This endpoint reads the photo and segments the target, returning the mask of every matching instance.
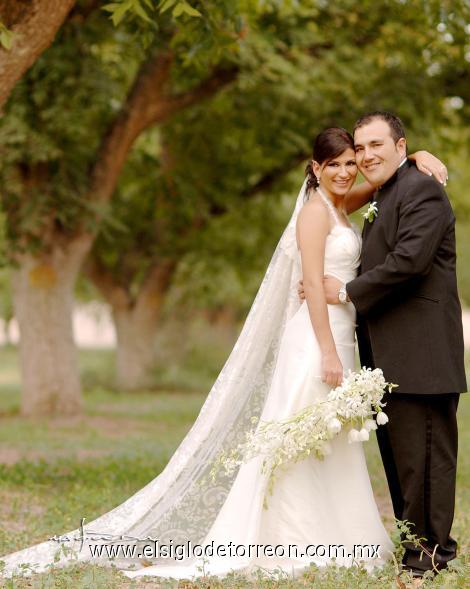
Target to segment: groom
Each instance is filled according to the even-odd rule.
[[[456,413],[460,392],[466,391],[461,309],[457,292],[454,215],[445,191],[437,181],[419,172],[406,158],[406,138],[401,120],[387,112],[374,112],[360,118],[355,125],[354,136],[357,164],[364,177],[377,189],[374,198],[378,212],[364,222],[362,260],[358,277],[345,285],[330,277],[324,278],[325,291],[328,304],[354,303],[358,316],[357,332],[361,365],[381,368],[387,381],[397,383],[400,387],[384,396],[389,423],[378,428],[377,436],[396,518],[412,522],[412,530],[434,556],[433,560],[425,554],[420,559],[421,549],[407,543],[402,566],[419,578],[427,570],[444,568],[456,555],[456,542],[450,536],[454,512],[457,451]]]

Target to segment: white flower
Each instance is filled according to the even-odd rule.
[[[232,476],[240,465],[256,457],[262,457],[262,470],[270,475],[271,487],[275,478],[276,470],[287,463],[297,462],[311,456],[321,459],[333,451],[329,442],[342,430],[348,429],[348,443],[365,441],[369,439],[369,432],[388,421],[386,414],[381,411],[384,388],[392,389],[395,385],[387,383],[380,369],[363,368],[358,372],[349,371],[341,385],[330,391],[326,399],[314,403],[298,413],[280,421],[263,421],[251,420],[254,425],[252,430],[246,433],[245,440],[236,446],[221,452],[210,472],[214,481],[219,468],[223,467],[228,475]],[[359,422],[364,424],[360,431],[351,426]]]
[[[386,424],[389,420],[388,417],[385,412],[381,411],[377,414],[376,420],[378,425],[382,425]]]
[[[363,428],[359,431],[359,441],[368,441],[369,439],[369,433],[367,429]]]
[[[329,420],[327,427],[329,432],[333,434],[336,434],[341,430],[342,426],[340,421],[336,418],[333,418]]]
[[[378,211],[377,202],[373,201],[369,206],[367,210],[363,215],[364,218],[370,222],[371,224],[378,215]]]
[[[360,432],[356,429],[353,428],[349,431],[348,436],[348,442],[351,443],[360,441],[359,436]]]
[[[364,423],[364,428],[368,431],[376,430],[377,428],[377,424],[374,420],[370,419],[366,419]]]

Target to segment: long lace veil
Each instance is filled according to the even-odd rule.
[[[158,538],[161,543],[200,543],[205,537],[223,504],[235,476],[229,477],[221,470],[213,481],[209,474],[220,451],[229,449],[245,439],[245,434],[254,427],[252,417],[260,414],[270,387],[278,352],[280,339],[286,322],[298,309],[297,283],[300,277],[300,266],[296,243],[296,219],[305,199],[306,185],[305,180],[298,196],[293,214],[277,246],[245,323],[230,355],[212,388],[193,426],[180,445],[161,474],[119,506],[84,526],[65,535],[70,538],[96,533],[115,537]],[[61,566],[92,559],[86,538],[84,543],[76,541],[71,547],[75,553],[72,558],[68,550],[58,554],[59,543],[55,540],[49,540],[0,558],[6,565],[1,575],[7,577],[18,571],[21,564],[26,563],[35,571],[42,571],[52,565]],[[113,561],[114,566],[130,568],[143,566],[138,560],[120,558]],[[94,556],[93,561],[105,565],[111,564],[108,558],[99,559]]]

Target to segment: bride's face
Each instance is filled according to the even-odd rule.
[[[320,182],[320,187],[326,190],[333,195],[342,197],[350,190],[355,181],[358,172],[356,164],[355,153],[352,148],[348,148],[342,154],[331,160],[322,163],[321,165],[315,162],[313,168],[316,175]]]

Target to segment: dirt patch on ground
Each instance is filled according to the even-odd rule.
[[[46,421],[49,428],[54,429],[76,430],[85,429],[93,429],[110,438],[121,438],[125,437],[129,434],[141,430],[142,426],[142,422],[137,419],[131,419],[127,417],[95,415],[94,416],[86,415],[75,417],[65,417],[51,418]]]
[[[26,492],[8,490],[8,492],[4,491],[0,491],[0,520],[2,523],[2,529],[6,530],[10,533],[16,533],[23,532],[27,527],[27,522],[31,520],[31,516],[41,518],[45,512],[45,508],[39,504],[37,497],[33,497],[30,493]]]
[[[43,452],[36,450],[31,450],[27,451],[14,448],[0,448],[0,464],[11,466],[15,464],[21,460],[25,460],[29,462],[35,462],[43,460],[47,461],[58,458],[71,458],[71,451],[56,449],[58,450],[50,449]],[[108,455],[108,451],[84,449],[80,449],[72,453],[72,456],[77,460],[86,460],[90,458],[102,457]]]
[[[92,458],[98,458],[109,455],[116,444],[110,444],[109,449],[105,448],[58,447],[57,440],[62,438],[76,440],[75,446],[81,446],[79,441],[84,431],[86,436],[96,436],[102,439],[120,440],[143,431],[142,421],[126,417],[108,416],[89,416],[85,415],[74,417],[65,417],[44,419],[22,418],[16,415],[14,416],[2,417],[2,423],[6,426],[15,428],[16,423],[24,430],[25,423],[30,422],[33,429],[36,424],[48,430],[44,434],[44,440],[51,439],[54,447],[47,447],[39,449],[24,447],[29,444],[20,444],[16,447],[12,444],[6,447],[4,443],[0,448],[0,464],[12,465],[21,460],[26,460],[34,462],[41,460],[48,461],[59,458],[73,458],[77,460],[86,460]]]

